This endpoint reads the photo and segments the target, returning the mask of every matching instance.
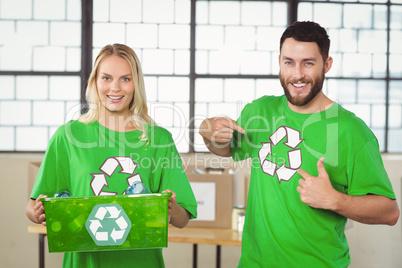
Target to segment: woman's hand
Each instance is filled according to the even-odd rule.
[[[164,191],[163,190],[163,194],[168,192],[173,194],[172,195],[169,199],[168,210],[168,220],[172,225],[176,227],[181,228],[185,227],[189,221],[190,217],[189,213],[177,203],[176,198],[176,193],[168,189]]]
[[[168,189],[168,190],[163,191],[163,193],[168,193],[166,192],[172,193],[172,194],[169,199],[168,212],[168,222],[170,223],[172,216],[175,212],[178,205],[176,201],[176,196],[175,192],[172,191]]]
[[[42,194],[35,200],[29,200],[26,210],[27,215],[30,220],[35,223],[41,224],[45,226],[46,226],[45,215],[44,207],[43,202],[40,201],[41,198],[47,198],[47,196]]]

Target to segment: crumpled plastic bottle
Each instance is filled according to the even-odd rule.
[[[140,181],[137,181],[132,184],[132,185],[127,188],[126,193],[127,194],[143,194],[152,193],[144,184],[144,183]]]
[[[72,197],[71,193],[67,190],[61,190],[57,192],[56,192],[54,196],[54,197],[58,198],[56,197]]]

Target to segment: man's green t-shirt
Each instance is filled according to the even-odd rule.
[[[286,97],[265,96],[245,106],[237,122],[246,132],[243,136],[236,131],[231,143],[232,156],[235,161],[252,158],[251,174],[242,244],[242,255],[238,267],[347,267],[350,263],[349,248],[344,232],[347,219],[332,211],[313,208],[302,202],[296,189],[301,176],[296,172],[300,168],[314,176],[318,176],[317,165],[318,159],[325,156],[324,164],[333,186],[338,191],[352,195],[376,194],[395,199],[392,187],[382,162],[377,139],[362,120],[336,103],[324,111],[311,114],[300,114],[293,111],[288,107]]]
[[[183,170],[181,159],[173,140],[172,136],[166,129],[156,126],[147,126],[148,140],[140,141],[140,131],[119,132],[107,129],[97,122],[88,125],[78,121],[70,121],[58,129],[51,139],[37,176],[32,192],[31,198],[35,199],[41,194],[51,197],[59,190],[67,190],[74,196],[93,196],[113,194],[123,194],[129,185],[131,178],[136,180],[140,179],[151,192],[158,193],[168,189],[175,191],[177,202],[190,213],[192,219],[197,216],[197,203],[187,178]],[[104,267],[164,267],[164,263],[161,249],[145,249],[143,250],[130,250],[91,252],[81,252],[65,253],[63,261],[63,267],[91,267],[95,268]]]

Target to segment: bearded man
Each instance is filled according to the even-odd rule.
[[[213,153],[220,156],[231,156],[236,161],[252,158],[251,176],[247,204],[246,216],[242,239],[242,253],[238,267],[347,267],[350,263],[349,247],[344,231],[348,218],[362,223],[396,225],[400,213],[390,181],[383,164],[376,137],[363,121],[327,97],[322,90],[325,75],[331,68],[333,60],[329,55],[330,40],[325,29],[315,22],[295,22],[285,30],[280,40],[279,75],[284,92],[283,96],[264,96],[246,105],[237,121],[227,118],[215,117],[204,120],[200,127],[200,132],[208,149]]]

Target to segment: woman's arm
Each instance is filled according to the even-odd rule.
[[[170,190],[166,190],[162,192],[168,192],[172,193],[172,195],[169,199],[169,223],[170,223],[174,226],[180,228],[184,228],[188,223],[190,219],[190,215],[189,212],[179,205],[176,201],[176,193]]]

